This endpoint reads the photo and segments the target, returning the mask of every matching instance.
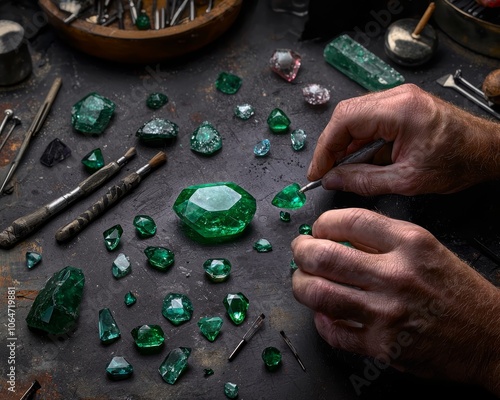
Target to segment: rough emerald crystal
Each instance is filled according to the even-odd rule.
[[[108,99],[96,93],[90,93],[78,102],[72,107],[72,126],[78,131],[85,134],[98,135],[104,132],[110,121],[115,109],[115,103]]]
[[[301,234],[308,235],[312,235],[312,227],[308,224],[303,224],[299,226],[299,233]]]
[[[137,347],[141,350],[151,350],[155,351],[159,349],[163,344],[165,339],[163,329],[158,325],[142,325],[135,328],[130,332],[133,338]]]
[[[214,282],[221,282],[227,280],[230,274],[231,268],[231,264],[229,260],[222,258],[218,259],[208,259],[204,262],[203,267],[205,271],[210,280]]]
[[[67,266],[52,276],[47,282],[42,290],[38,294],[33,303],[26,319],[28,327],[44,331],[50,334],[59,335],[69,332],[75,325],[79,315],[80,302],[81,302],[85,280],[82,269]]]
[[[270,66],[272,70],[285,80],[289,82],[293,81],[296,77],[301,65],[301,56],[295,52],[289,49],[278,49],[274,51],[274,52],[270,60]]]
[[[127,275],[131,272],[131,264],[129,260],[129,257],[122,253],[120,253],[114,261],[112,267],[112,273],[114,277],[118,279],[123,277]]]
[[[298,267],[296,263],[293,258],[292,258],[290,262],[290,268],[292,271],[292,272],[298,269]]]
[[[234,94],[238,91],[241,86],[242,82],[241,78],[233,74],[225,72],[221,72],[218,77],[215,83],[216,88],[223,93],[228,94]]]
[[[26,256],[25,254],[26,260],[26,266],[30,269],[31,269],[38,264],[42,260],[42,256],[40,253],[31,251],[33,252],[26,252]]]
[[[272,132],[277,133],[282,133],[288,130],[289,126],[291,122],[285,113],[279,108],[274,108],[271,112],[267,119],[267,123]]]
[[[106,248],[110,251],[111,251],[115,250],[118,246],[120,242],[121,236],[123,234],[123,230],[120,224],[117,224],[103,232],[103,235],[105,243]]]
[[[62,161],[67,158],[71,155],[71,151],[69,147],[64,144],[60,139],[56,138],[49,143],[42,155],[40,159],[40,162],[47,167],[51,167]]]
[[[324,50],[324,57],[327,62],[355,81],[362,86],[371,91],[377,91],[391,88],[399,85],[405,82],[404,77],[383,61],[360,44],[347,35],[344,34],[337,37],[326,46]]]
[[[144,215],[138,215],[134,217],[133,224],[136,229],[136,231],[140,238],[148,238],[154,236],[157,230],[156,222],[150,216]]]
[[[304,193],[300,192],[300,187],[298,183],[294,183],[287,186],[283,189],[277,194],[275,196],[272,201],[272,205],[273,205],[279,208],[292,209],[296,209],[302,207],[306,201],[306,197]]]
[[[242,233],[252,219],[256,211],[256,199],[239,186],[231,182],[219,182],[192,186],[182,190],[175,202],[173,208],[182,221],[203,238],[208,239],[226,240]]]
[[[304,130],[300,129],[295,129],[291,134],[291,142],[293,150],[298,151],[302,150],[305,147],[306,141],[307,136]]]
[[[226,310],[229,317],[236,325],[240,325],[245,320],[247,311],[249,306],[249,300],[240,292],[236,293],[230,293],[222,300]]]
[[[262,354],[262,358],[266,366],[269,370],[273,370],[277,368],[280,364],[282,358],[281,353],[278,348],[272,347],[267,347],[263,350]]]
[[[330,100],[330,93],[328,89],[318,84],[310,84],[305,86],[302,90],[303,96],[306,102],[312,105],[322,105],[326,103]]]
[[[291,218],[291,216],[289,212],[284,211],[280,211],[280,217],[281,221],[286,222],[290,222]]]
[[[201,333],[211,342],[214,342],[220,332],[223,322],[222,318],[218,317],[203,317],[197,323]]]
[[[344,246],[354,248],[354,246],[348,241],[340,241],[336,243],[338,243],[344,245]]]
[[[267,239],[261,238],[254,243],[253,247],[257,252],[261,253],[268,252],[272,251],[272,246],[270,242]]]
[[[115,320],[108,308],[104,308],[99,311],[99,335],[100,339],[103,344],[108,344],[113,342],[117,340],[121,335],[120,330],[117,325]]]
[[[148,246],[144,251],[149,262],[151,266],[159,270],[164,271],[168,269],[174,262],[175,258],[174,253],[169,249],[164,247],[160,247]]]
[[[177,326],[181,324],[190,320],[192,316],[193,312],[193,308],[192,304],[190,300],[187,296],[177,293],[169,293],[164,299],[162,309],[162,315],[167,319],[173,324]]]
[[[206,155],[211,155],[216,152],[222,148],[222,138],[220,134],[209,122],[205,121],[198,127],[196,129],[193,133],[190,140],[190,148],[194,151]]]
[[[178,347],[171,350],[159,368],[159,372],[162,377],[164,381],[172,385],[174,384],[182,373],[187,367],[189,357],[191,353],[191,348],[185,347]]]
[[[81,161],[82,163],[88,171],[93,173],[94,172],[100,169],[104,166],[104,160],[101,149],[97,148],[88,153],[87,155],[83,157]]]
[[[260,141],[255,145],[253,150],[255,155],[259,157],[261,157],[265,156],[269,153],[271,144],[269,140],[267,139],[263,139],[265,140]]]
[[[149,143],[159,142],[168,140],[176,138],[178,134],[179,129],[178,125],[171,121],[167,119],[158,118],[154,118],[144,124],[136,131],[136,135],[141,141]]]
[[[106,371],[109,378],[113,380],[121,380],[129,378],[133,372],[133,366],[123,357],[119,356],[115,356],[106,367]]]
[[[230,382],[226,382],[224,385],[224,392],[227,398],[232,399],[233,399],[237,398],[238,394],[238,386],[235,384]]]
[[[254,108],[249,104],[240,104],[242,105],[237,105],[234,109],[234,113],[236,117],[243,120],[247,120],[252,116],[255,114]]]
[[[151,109],[156,110],[160,108],[164,105],[168,103],[168,98],[165,94],[157,92],[150,94],[146,101],[146,105]]]
[[[136,303],[137,299],[135,295],[131,292],[129,292],[125,294],[124,298],[124,302],[127,307],[131,306]]]
[[[213,375],[214,373],[213,369],[209,368],[205,368],[207,369],[204,369],[204,376],[207,377]]]
[[[140,30],[148,30],[151,28],[151,24],[150,19],[148,15],[145,11],[141,11],[137,17],[135,23],[136,27]]]

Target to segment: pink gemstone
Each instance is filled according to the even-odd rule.
[[[274,51],[274,52],[270,60],[270,68],[284,79],[289,82],[293,81],[297,75],[299,69],[301,65],[301,56],[291,50],[287,49],[278,49]]]
[[[317,84],[309,84],[303,88],[303,94],[305,101],[312,105],[319,105],[327,103],[330,99],[330,95],[329,90]]]

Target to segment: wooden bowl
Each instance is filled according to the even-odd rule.
[[[79,50],[93,56],[118,62],[145,64],[170,59],[184,55],[199,49],[214,41],[228,29],[236,19],[241,9],[242,0],[214,0],[214,4],[211,12],[206,12],[206,5],[196,5],[196,16],[191,22],[187,17],[178,25],[157,30],[139,30],[133,25],[128,11],[124,11],[124,19],[125,29],[119,29],[117,24],[107,26],[103,26],[88,22],[83,18],[78,19],[69,24],[63,22],[69,14],[60,10],[51,0],[39,0],[39,5],[47,16],[49,22],[63,40]],[[143,0],[144,8],[151,18],[151,0]],[[187,15],[189,6],[183,15]],[[159,5],[165,3],[158,1]]]

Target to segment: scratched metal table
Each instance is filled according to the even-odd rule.
[[[388,369],[367,372],[365,358],[331,349],[315,332],[310,311],[295,301],[291,291],[290,242],[298,233],[299,224],[312,223],[319,214],[333,207],[364,207],[422,225],[497,285],[498,265],[472,244],[471,237],[500,254],[500,192],[498,183],[485,184],[451,196],[382,196],[370,198],[318,189],[309,193],[305,207],[293,212],[290,224],[279,221],[279,211],[269,203],[277,191],[291,182],[305,183],[305,173],[317,138],[339,100],[366,93],[362,88],[325,63],[321,54],[326,42],[299,41],[304,19],[288,14],[276,14],[262,1],[246,6],[235,26],[218,41],[194,55],[172,62],[143,66],[127,66],[104,62],[73,51],[40,22],[40,15],[10,2],[2,2],[2,18],[22,18],[23,23],[36,25],[30,40],[35,72],[27,81],[13,88],[0,88],[0,109],[13,108],[27,127],[55,77],[62,76],[63,86],[40,134],[34,139],[14,177],[14,192],[0,198],[0,222],[3,230],[12,221],[67,192],[88,176],[79,160],[91,150],[100,147],[107,162],[119,158],[130,146],[136,146],[138,154],[120,173],[115,182],[146,163],[159,149],[168,153],[168,163],[146,178],[139,188],[67,244],[59,245],[54,238],[55,231],[85,209],[105,191],[106,186],[70,207],[12,250],[0,251],[1,282],[0,353],[2,399],[18,399],[36,378],[42,385],[36,399],[223,399],[223,383],[230,381],[240,385],[239,399],[323,399],[452,397],[464,393],[475,398],[490,398],[480,388],[423,380]],[[171,207],[181,190],[192,184],[234,180],[257,198],[257,213],[243,236],[231,242],[211,247],[188,239]],[[42,336],[28,330],[25,319],[35,295],[53,273],[69,265],[83,269],[86,281],[77,330],[60,338]],[[431,65],[415,70],[398,68],[409,81],[482,116],[484,112],[449,89],[438,86],[435,79],[460,67],[467,79],[479,86],[486,73],[499,66],[498,60],[486,58],[464,49],[441,33],[439,51]],[[70,106],[93,90],[115,101],[118,106],[110,127],[100,137],[88,137],[75,132],[70,125]],[[136,141],[135,130],[154,116],[170,118],[181,127],[176,143],[156,147],[146,146]],[[292,128],[303,128],[308,134],[308,145],[302,152],[293,152],[288,135],[272,135],[265,124],[268,113],[279,106],[292,118]],[[189,150],[190,133],[205,119],[214,124],[223,136],[223,150],[212,157],[201,157]],[[268,59],[275,48],[292,48],[303,56],[303,64],[295,83],[287,83],[269,70]],[[161,324],[166,334],[166,347],[158,354],[143,356],[135,349],[130,330],[141,324]],[[162,298],[171,291],[187,294],[195,306],[192,321],[175,328],[161,314]],[[193,348],[188,369],[175,385],[167,385],[157,371],[169,350],[180,345]],[[7,288],[15,287],[15,374],[15,394],[6,391],[9,353],[7,349]],[[228,292],[242,292],[251,300],[247,320],[239,327],[229,322],[221,301]],[[121,330],[121,339],[106,347],[99,342],[97,325],[99,309],[110,307]],[[170,247],[176,254],[175,265],[165,273],[149,268],[143,250],[151,244]],[[230,280],[215,285],[206,279],[201,264],[210,257],[226,257],[234,264]],[[58,137],[73,150],[71,157],[49,169],[38,160],[49,142]],[[331,89],[332,99],[326,107],[312,107],[303,102],[301,87],[314,81]],[[124,355],[134,366],[133,378],[115,383],[106,378],[105,367],[114,355]],[[213,344],[201,337],[196,322],[204,315],[220,315],[225,319],[221,335]],[[221,71],[233,72],[243,78],[243,87],[231,97],[215,90],[214,81]],[[132,221],[136,214],[148,214],[156,220],[159,229],[155,237],[141,241],[134,232]],[[226,360],[251,323],[261,312],[267,316],[263,326],[233,362]],[[125,230],[119,250],[111,253],[104,248],[102,232],[119,222]],[[261,351],[269,345],[281,349],[284,358],[280,370],[267,372],[261,359]],[[111,276],[111,263],[120,251],[130,256],[133,273],[118,281]],[[154,112],[145,107],[146,96],[155,90],[166,93],[171,101],[163,108]],[[256,108],[255,116],[246,122],[233,118],[233,106],[247,101]],[[296,347],[308,371],[302,371],[278,333],[283,329]],[[13,141],[0,156],[0,167],[5,166],[21,142],[22,129],[17,131]],[[271,139],[271,155],[257,159],[252,152],[254,144],[265,137]],[[272,241],[274,251],[257,255],[251,244],[262,236]],[[43,254],[43,262],[32,270],[25,267],[25,252],[37,251]],[[381,36],[369,39],[368,48],[384,58]],[[131,289],[138,295],[137,304],[127,309],[122,296]],[[365,379],[359,394],[352,384],[353,376]],[[205,379],[203,369],[212,368],[216,374]]]

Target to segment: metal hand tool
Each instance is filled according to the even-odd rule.
[[[129,5],[131,17],[132,23],[135,25],[137,19],[138,13],[137,15],[137,10],[136,8],[133,0],[129,0]]]
[[[261,313],[244,335],[242,339],[233,351],[228,358],[229,361],[232,361],[243,347],[253,336],[262,325],[264,321],[265,317],[265,315]]]
[[[206,10],[207,13],[211,12],[213,7],[213,0],[209,0],[208,6]]]
[[[21,400],[28,400],[33,399],[33,398],[35,394],[41,387],[40,383],[36,380],[35,380],[25,393],[23,395],[20,399]]]
[[[283,330],[282,331],[281,329],[280,334],[282,338],[285,342],[292,352],[294,356],[304,372],[306,371],[305,365],[304,365],[299,356],[297,351]]]
[[[159,30],[160,28],[160,12],[157,5],[157,0],[153,0],[152,6],[152,10],[153,24],[155,30]]]
[[[190,0],[190,7],[189,20],[192,21],[195,19],[195,5],[194,0]]]
[[[5,116],[0,126],[0,135],[2,134],[6,124],[7,124],[8,120],[13,116],[13,111],[10,109],[6,109],[4,112]]]
[[[0,151],[2,149],[17,125],[21,124],[21,119],[16,116],[15,115],[12,119],[14,123],[10,129],[0,145]]]

